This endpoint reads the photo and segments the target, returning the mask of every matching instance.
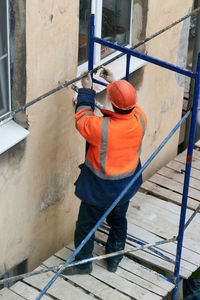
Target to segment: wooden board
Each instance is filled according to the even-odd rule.
[[[93,276],[123,293],[135,299],[150,299],[154,300],[161,299],[163,298],[151,292],[140,286],[136,283],[130,281],[118,275],[117,272],[115,273],[108,272],[102,264],[102,262],[98,262],[93,265],[95,266],[93,271],[92,272],[92,276]],[[68,256],[68,252],[66,252],[67,258]],[[63,256],[64,259],[66,259],[66,256]]]
[[[170,162],[165,166],[172,169],[179,173],[183,171],[181,170],[185,170],[185,163],[180,162],[175,160],[174,160]],[[200,179],[200,170],[198,170],[192,167],[191,170],[191,178],[193,178]]]
[[[160,278],[160,274],[157,274],[157,273],[147,269],[141,265],[137,263],[132,260],[126,258],[121,261],[120,266],[121,267],[125,268],[126,266],[126,269],[135,274],[158,286],[167,291],[169,291],[173,289],[174,285],[161,277]],[[66,260],[71,254],[71,250],[73,247],[69,245],[70,247],[70,249],[64,248],[56,253],[57,256],[61,257]],[[127,262],[128,259],[128,264]]]
[[[63,300],[81,299],[85,300],[88,299],[93,299],[93,297],[87,294],[83,291],[79,289],[74,286],[69,282],[59,277],[56,281],[50,288],[48,291],[48,295],[55,297],[56,299]],[[26,282],[37,289],[42,290],[55,274],[52,272],[47,272],[49,273],[45,273],[34,276],[24,279],[24,282]],[[40,268],[37,269],[41,269],[41,266]]]
[[[198,170],[200,170],[200,151],[194,150],[193,152],[192,163],[192,167]],[[181,153],[177,156],[176,156],[174,160],[184,163],[186,162],[186,156],[187,154],[186,149],[185,151]]]
[[[167,167],[164,167],[158,171],[157,170],[157,174],[161,175],[169,179],[171,179],[175,181],[176,182],[183,184],[184,182],[184,174],[182,173],[180,173],[172,169]],[[200,189],[200,180],[192,177],[190,179],[190,187],[191,187],[199,191]]]
[[[134,224],[128,224],[128,234],[133,237],[141,241],[146,243],[150,243],[155,242],[159,240],[165,240],[160,237]],[[199,266],[200,262],[200,255],[188,249],[183,247],[182,256],[182,261],[186,261],[192,264],[193,265]],[[160,245],[156,247],[159,250],[165,255],[169,257],[170,255],[168,254],[170,254],[174,255],[172,257],[175,261],[176,251],[176,247],[177,247],[176,243],[170,243]],[[128,239],[127,241],[128,245],[130,242]]]
[[[129,266],[129,271],[126,270],[126,266],[129,264],[130,265],[132,261],[130,260],[122,259],[122,262],[120,262],[120,267],[117,269],[116,274],[123,278],[128,280],[133,283],[152,292],[161,296],[165,296],[169,293],[165,290],[164,290],[158,286],[150,282],[145,280],[145,279],[138,276],[132,272],[130,267]],[[95,256],[101,255],[105,254],[105,249],[96,245],[95,244],[94,251]],[[103,261],[98,261],[97,264],[103,267],[105,265]]]
[[[40,293],[39,291],[23,282],[20,281],[10,287],[10,290],[14,292],[19,295],[28,300],[35,300],[38,296]],[[44,300],[52,300],[53,298],[46,295],[45,295],[41,298]]]
[[[90,293],[94,294],[94,295],[106,300],[113,300],[118,299],[127,300],[131,298],[127,296],[114,289],[103,282],[90,275],[84,275],[68,276],[62,275],[69,279],[73,282],[78,286],[84,289]],[[57,256],[52,256],[42,264],[46,267],[50,267],[61,264],[61,263],[65,262],[66,259],[70,257],[72,251],[65,248],[56,253]],[[62,256],[62,259],[58,258]]]
[[[0,300],[22,300],[25,299],[21,297],[15,293],[10,290],[6,288],[2,289],[0,291]]]
[[[147,250],[143,251],[139,250],[139,251],[129,253],[129,257],[139,260],[141,263],[144,262],[151,266],[156,267],[161,269],[159,270],[164,270],[173,274],[174,270],[174,266],[173,264],[169,262],[164,260],[158,256]],[[98,231],[96,234],[96,239],[104,244],[106,243],[107,238],[107,234]],[[180,273],[182,278],[187,278],[191,275],[191,271],[185,269],[181,267]],[[130,245],[129,247],[127,243],[126,245],[126,249],[130,248]],[[136,243],[132,243],[135,247],[138,246]]]
[[[175,218],[173,214],[165,213],[162,209],[158,208],[151,208],[144,204],[145,205],[141,205],[141,209],[140,211],[130,208],[127,214],[129,222],[137,225],[141,227],[166,239],[170,238],[178,233],[179,219]],[[199,224],[192,222],[185,232],[184,237],[183,243],[184,247],[192,250],[200,254],[200,246],[199,237],[200,239],[199,230]]]
[[[167,189],[149,181],[145,181],[142,185],[141,187],[141,191],[145,191],[153,195],[159,197],[157,198],[163,199],[167,201],[170,201],[177,204],[181,205],[182,203],[182,195],[171,190]],[[198,207],[199,203],[199,201],[192,199],[189,196],[188,198],[187,207],[194,210]]]
[[[152,176],[152,177],[147,180],[151,182],[152,182],[160,186],[164,187],[168,189],[176,192],[182,194],[183,190],[183,184],[179,183],[180,182],[175,181],[164,176],[162,176],[157,173]],[[188,194],[189,197],[195,200],[200,201],[200,195],[199,190],[193,189],[195,188],[190,187]]]
[[[178,205],[168,201],[162,201],[164,200],[160,199],[159,198],[145,193],[137,192],[137,193],[132,199],[131,202],[130,202],[133,207],[135,206],[136,208],[140,209],[141,202],[139,201],[143,201],[148,202],[155,206],[158,206],[164,209],[166,212],[169,211],[175,214],[180,218],[181,206]],[[189,217],[195,212],[191,209],[187,208],[186,213],[186,220],[190,218]],[[200,214],[197,214],[193,220],[192,222],[194,222],[200,224]]]

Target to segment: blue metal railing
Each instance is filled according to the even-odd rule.
[[[194,137],[196,125],[196,119],[198,107],[198,101],[200,86],[200,55],[198,58],[198,64],[196,73],[190,71],[152,57],[138,52],[125,47],[110,42],[94,36],[94,15],[91,15],[90,37],[89,66],[88,64],[89,70],[92,70],[94,65],[94,42],[98,43],[119,51],[123,53],[127,54],[126,73],[126,79],[129,79],[130,56],[134,56],[161,67],[189,77],[191,78],[195,78],[195,86],[194,101],[192,111],[192,116],[188,151],[184,184],[182,204],[180,220],[177,251],[175,270],[174,274],[175,278],[175,287],[173,296],[173,300],[177,299],[177,292],[179,280],[179,276],[181,256],[183,240],[185,219],[186,215],[187,201],[189,184],[191,165],[192,155],[193,151]],[[185,115],[177,124],[156,150],[145,163],[141,169],[134,177],[115,200],[112,204],[92,229],[81,243],[72,254],[69,259],[64,263],[65,268],[75,257],[87,242],[108,215],[112,210],[119,202],[134,183],[156,156],[185,120],[189,116],[190,112],[188,111]],[[55,274],[51,280],[45,287],[41,293],[35,300],[39,300],[42,297],[63,271],[63,268]],[[98,81],[99,85],[103,82]],[[97,79],[92,81],[97,82]]]

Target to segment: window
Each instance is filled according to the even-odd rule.
[[[23,261],[22,262],[15,266],[4,274],[5,275],[0,276],[0,280],[15,276],[23,274],[27,272],[27,259]],[[9,288],[10,287],[17,281],[10,281],[9,283],[1,284],[0,286],[0,290],[4,288],[5,287]]]
[[[88,60],[88,51],[89,29],[90,17],[91,11],[95,13],[95,35],[103,38],[112,42],[122,45],[131,45],[131,34],[130,29],[132,24],[131,20],[132,4],[133,0],[80,0],[79,25],[79,51],[78,60],[79,66]],[[99,45],[95,45],[95,49],[94,58],[95,64],[98,64],[102,59],[106,57],[114,51],[104,46]]]
[[[0,7],[0,116],[5,114],[11,110],[10,91],[10,67],[9,58],[10,60],[9,51],[9,29],[8,4],[8,0],[1,0]]]

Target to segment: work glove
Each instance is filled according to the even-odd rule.
[[[87,76],[82,78],[81,81],[82,87],[85,88],[91,89],[92,87],[92,81],[91,76],[89,73]],[[85,73],[85,72],[81,74],[82,75],[86,74]]]
[[[115,81],[114,75],[113,75],[112,71],[109,70],[109,69],[102,66],[102,69],[99,75],[101,77],[107,81],[107,82],[111,83],[111,82]]]
[[[95,101],[95,91],[91,89],[85,88],[80,88],[78,92],[77,102],[76,107],[76,113],[80,106],[84,107],[85,110],[87,107],[91,108],[92,111],[94,111]]]

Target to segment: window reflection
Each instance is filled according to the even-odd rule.
[[[126,45],[129,43],[130,31],[130,22],[131,4],[131,0],[103,0],[102,23],[102,38],[118,44],[121,45]],[[101,51],[101,56],[102,58],[106,56],[112,52],[113,50],[110,49],[104,46],[102,46]]]
[[[97,0],[92,1],[96,1],[97,9],[97,14],[102,9],[102,23],[101,34],[102,38],[121,45],[125,45],[129,44],[130,32],[130,24],[131,8],[131,4],[132,0],[103,0],[101,3]],[[88,60],[89,46],[89,29],[91,8],[91,4],[92,0],[80,0],[79,21],[79,42],[78,65],[82,64]],[[115,50],[102,46],[101,47],[101,58],[105,57]]]
[[[91,0],[80,0],[79,20],[79,44],[78,63],[79,65],[87,61],[88,59],[88,52],[89,46],[88,48],[89,34],[89,27],[91,8]]]

